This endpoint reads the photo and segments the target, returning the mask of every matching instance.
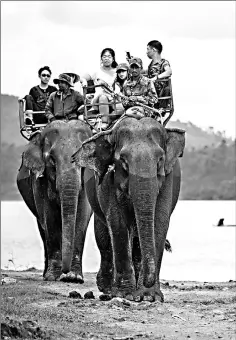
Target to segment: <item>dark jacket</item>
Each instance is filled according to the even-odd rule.
[[[57,91],[51,94],[46,104],[45,110],[45,114],[49,121],[53,118],[60,119],[64,118],[66,119],[77,118],[78,114],[77,111],[80,106],[84,104],[84,100],[82,96],[79,92],[72,89],[69,89],[68,93],[67,93],[64,97],[62,92],[61,91]]]

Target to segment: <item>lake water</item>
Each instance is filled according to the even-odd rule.
[[[168,234],[168,238],[171,243],[173,251],[172,253],[165,252],[163,259],[161,273],[161,279],[172,280],[223,281],[227,281],[231,279],[235,280],[235,257],[236,227],[214,227],[220,218],[225,218],[224,224],[236,224],[235,219],[235,202],[231,201],[179,201],[173,214],[171,220]],[[39,269],[43,269],[43,247],[37,227],[36,221],[34,217],[27,207],[24,202],[1,202],[1,268],[22,270],[33,266]],[[83,258],[83,271],[97,272],[99,268],[100,258],[99,252],[96,245],[93,228],[93,216],[88,227]],[[13,260],[14,265],[10,260]]]

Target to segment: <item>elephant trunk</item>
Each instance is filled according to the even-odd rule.
[[[143,277],[143,283],[145,287],[149,288],[154,285],[155,281],[156,272],[155,257],[155,247],[154,226],[154,222],[156,202],[158,191],[158,185],[156,177],[149,178],[139,177],[135,175],[130,178],[129,186],[131,198],[133,203],[139,238],[142,259]]]
[[[81,181],[80,177],[79,170],[74,169],[69,171],[64,172],[60,177],[59,181],[60,183],[59,188],[61,204],[62,228],[62,272],[66,274],[71,270],[71,266],[74,246],[75,232],[75,226],[76,222],[77,210],[78,198],[81,185]]]

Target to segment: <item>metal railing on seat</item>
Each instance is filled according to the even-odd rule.
[[[171,77],[166,77],[168,78],[158,79],[157,78],[157,82],[167,82],[166,88],[167,86],[169,89],[170,94],[171,95],[162,97],[163,96],[158,97],[158,101],[160,102],[162,100],[169,100],[169,102],[165,108],[163,108],[164,112],[165,113],[169,113],[168,117],[163,121],[163,125],[165,126],[172,116],[174,112],[174,106],[173,95],[172,88]],[[159,108],[161,108],[160,106]]]
[[[92,85],[84,87],[83,86],[84,108],[84,115],[83,113],[84,120],[88,122],[88,119],[101,119],[101,117],[106,115],[99,114],[99,110],[97,110],[91,109],[93,105],[98,107],[105,104],[101,103],[92,104],[90,99],[88,102],[87,95],[87,89],[94,89],[97,87],[103,87],[108,93],[112,93],[113,91],[105,85],[101,84],[102,85]],[[172,86],[170,77],[166,78],[156,80],[160,82],[168,82],[167,86],[168,86],[170,94],[169,96],[158,97],[158,101],[165,100],[169,100],[169,102],[162,111],[163,113],[163,117],[167,114],[168,114],[167,118],[162,121],[163,122],[163,126],[165,126],[170,119],[174,112],[174,104],[173,99]],[[123,102],[116,100],[116,96],[113,95],[112,98],[113,98],[111,102],[109,102],[109,105],[114,105],[114,113],[111,113],[106,116],[110,116],[108,117],[116,116],[117,118],[121,116],[123,114],[117,112],[116,104],[121,103]],[[90,108],[88,111],[88,107]],[[158,107],[159,109],[162,107]]]
[[[28,140],[33,131],[34,132],[38,130],[41,130],[47,125],[48,121],[45,115],[45,111],[27,111],[26,108],[26,102],[24,98],[20,98],[18,101],[19,105],[19,114],[20,132],[23,137]]]

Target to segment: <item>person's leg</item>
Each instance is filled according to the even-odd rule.
[[[105,104],[99,106],[99,110],[100,114],[106,115],[102,117],[102,121],[103,123],[107,123],[108,124],[109,105],[108,104],[109,102],[107,96],[102,94],[102,95],[99,96],[99,103],[101,104]]]
[[[98,103],[103,105],[99,105],[99,113],[103,115],[101,119],[102,120],[101,129],[103,130],[107,128],[109,123],[109,116],[108,118],[109,112],[109,102],[108,98],[105,94],[101,94],[98,98]]]
[[[168,107],[170,103],[170,99],[162,99],[164,100],[160,100],[159,103],[159,108],[164,108],[164,109]],[[170,88],[171,87],[167,86],[161,91],[160,97],[165,97],[170,96]]]
[[[116,110],[118,114],[122,115],[123,114],[125,110],[122,104],[123,103],[117,103],[116,106]]]
[[[30,95],[26,95],[24,98],[26,102],[26,110],[32,110],[33,112],[33,105],[34,101],[32,96]]]

